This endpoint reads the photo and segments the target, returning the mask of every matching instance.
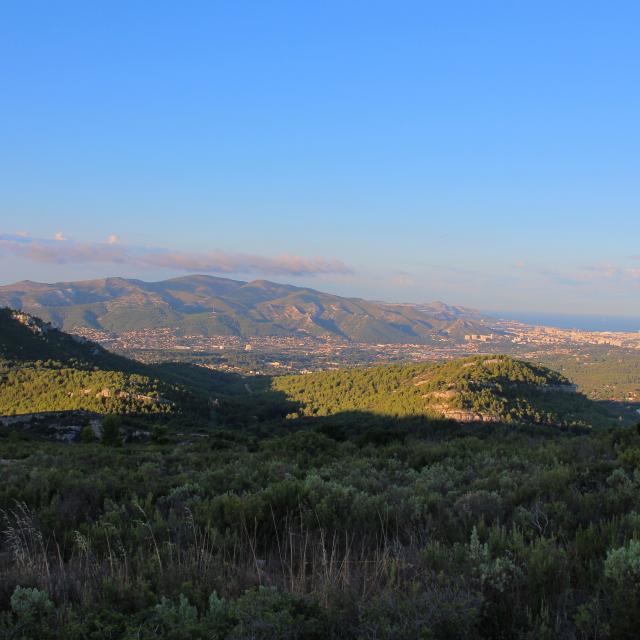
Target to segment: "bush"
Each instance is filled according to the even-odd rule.
[[[618,548],[609,550],[606,557],[604,570],[606,578],[609,578],[619,585],[627,583],[636,584],[640,577],[640,540],[631,540],[628,545]]]
[[[325,640],[328,636],[325,614],[318,604],[307,599],[284,593],[271,588],[262,587],[257,590],[247,591],[237,602],[234,608],[237,624],[229,636],[229,640],[271,640],[276,638],[280,640]]]
[[[13,612],[20,619],[27,622],[44,619],[54,613],[54,606],[47,593],[35,588],[26,588],[18,586],[11,597],[10,605]]]
[[[38,589],[17,586],[12,595],[10,601],[11,612],[15,618],[15,623],[9,623],[9,629],[19,631],[20,635],[16,636],[11,630],[6,637],[15,637],[25,640],[36,638],[40,640],[51,640],[58,637],[50,626],[55,612],[55,608],[47,593]]]
[[[79,437],[80,441],[84,444],[91,444],[96,442],[97,438],[91,426],[85,426],[80,433]]]
[[[107,414],[102,421],[102,444],[110,446],[120,446],[122,443],[122,439],[120,434],[121,420],[119,417],[113,414]]]
[[[169,441],[169,430],[167,426],[163,425],[155,425],[152,429],[150,438],[153,443],[158,444],[167,444]]]

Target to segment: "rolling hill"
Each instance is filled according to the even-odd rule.
[[[497,422],[509,424],[540,424],[561,427],[607,425],[614,424],[616,418],[599,404],[578,393],[574,385],[562,375],[544,367],[502,356],[475,356],[441,363],[399,365],[321,372],[304,375],[278,377],[273,380],[271,387],[299,405],[301,416],[327,416],[353,412],[362,412],[393,417],[423,416],[434,419],[444,418],[462,422]]]
[[[0,308],[0,415],[14,415],[39,412],[84,410],[99,413],[138,414],[177,413],[194,416],[205,415],[207,411],[207,402],[204,394],[192,391],[178,381],[171,371],[144,365],[111,353],[96,344],[67,334],[34,316],[6,308]]]
[[[233,427],[256,420],[280,420],[284,415],[318,417],[359,412],[394,418],[412,416],[459,421],[542,424],[567,427],[613,424],[614,418],[603,405],[586,398],[562,375],[544,367],[515,360],[507,356],[478,356],[440,363],[399,365],[323,372],[313,374],[255,378],[251,383],[256,393],[246,391],[248,379],[189,365],[172,364],[146,365],[112,353],[92,342],[70,335],[31,315],[6,308],[0,308],[0,415],[82,410],[97,413],[183,415],[193,424],[202,424],[210,419],[210,398],[218,397],[222,402],[215,401],[220,420]]]
[[[443,339],[459,341],[468,333],[491,333],[490,323],[475,311],[442,303],[422,304],[391,304],[337,296],[310,289],[259,280],[247,282],[202,275],[194,275],[157,282],[112,278],[99,280],[46,284],[27,281],[0,287],[0,305],[16,308],[38,316],[67,331],[80,327],[89,327],[119,334],[128,330],[167,327],[176,327],[182,335],[288,336],[297,335],[338,338],[350,341],[370,343],[427,343]]]

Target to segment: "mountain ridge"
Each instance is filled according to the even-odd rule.
[[[465,333],[487,333],[491,331],[487,318],[475,310],[440,302],[426,303],[397,303],[370,301],[362,298],[337,296],[314,289],[264,280],[247,281],[204,275],[189,275],[153,282],[119,277],[54,283],[40,283],[27,280],[0,287],[0,305],[16,308],[35,314],[67,331],[80,327],[87,327],[119,333],[134,329],[176,327],[184,334],[255,336],[264,335],[306,335],[335,338],[354,342],[385,343],[429,343],[443,338],[461,342]]]

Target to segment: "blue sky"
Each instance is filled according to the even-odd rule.
[[[481,308],[640,315],[640,40],[637,36],[640,8],[637,2],[166,2],[52,3],[8,0],[1,5],[0,40],[0,283],[29,278],[46,281],[120,275],[154,279],[202,270],[240,278],[268,277],[347,295],[410,301],[438,299]]]

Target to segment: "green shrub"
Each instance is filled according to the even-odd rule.
[[[113,414],[108,414],[103,418],[101,426],[101,438],[102,444],[109,446],[120,446],[122,443],[122,438],[120,433],[121,419],[117,416]]]
[[[80,433],[79,440],[84,444],[91,444],[96,442],[97,438],[92,427],[90,426],[85,426]]]

